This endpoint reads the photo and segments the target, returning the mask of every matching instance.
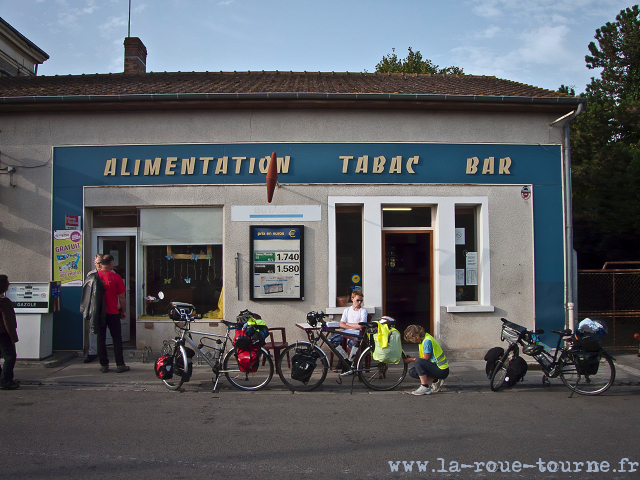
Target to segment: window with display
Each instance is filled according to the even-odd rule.
[[[477,207],[471,206],[457,206],[455,209],[455,219],[456,283],[456,302],[478,302],[478,265],[479,267],[478,250]]]

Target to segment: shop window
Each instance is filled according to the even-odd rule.
[[[196,307],[197,312],[207,318],[222,318],[222,313],[218,309],[218,300],[223,288],[222,246],[223,211],[221,207],[183,207],[140,209],[139,243],[144,249],[144,259],[143,263],[145,283],[143,291],[143,314],[156,316],[167,314],[168,303],[174,301],[190,303]],[[165,299],[158,299],[158,292],[163,292]]]
[[[174,301],[190,303],[196,307],[197,312],[207,318],[219,318],[221,312],[215,312],[218,308],[218,300],[222,290],[222,245],[167,245],[163,246],[145,246],[146,297],[153,297],[157,300],[145,301],[147,315],[156,316],[166,315],[169,302]],[[158,292],[163,292],[165,299],[158,299]]]
[[[383,220],[383,228],[398,227],[412,228],[421,227],[431,227],[431,207],[425,206],[382,206]]]
[[[336,205],[336,291],[338,299],[338,306],[344,306],[349,299],[352,291],[355,287],[362,288],[363,258],[363,227],[362,206]]]
[[[457,206],[455,209],[455,237],[456,285],[456,302],[478,302],[478,269],[479,265],[478,232],[478,208],[473,206]]]

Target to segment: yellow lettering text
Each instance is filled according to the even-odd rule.
[[[476,157],[472,157],[467,159],[467,163],[466,174],[471,175],[475,174],[477,172],[477,168],[479,163],[479,159]]]
[[[368,155],[364,155],[366,156],[358,157],[357,165],[356,168],[355,173],[367,173],[368,169]]]
[[[145,176],[150,175],[159,175],[161,164],[161,158],[154,158],[156,159],[152,161],[151,159],[145,159],[145,167],[144,174]]]
[[[484,175],[488,173],[490,174],[494,174],[494,157],[489,157],[484,160],[484,162],[482,174]]]
[[[134,170],[134,175],[136,175],[136,177],[139,173],[140,167],[141,162],[140,159],[136,159],[135,161]]]
[[[389,173],[401,173],[401,168],[402,164],[401,162],[402,158],[401,156],[397,156],[392,158],[391,164],[390,166]]]
[[[186,174],[191,175],[194,173],[195,161],[195,157],[190,157],[192,158],[183,158],[182,161],[181,170],[181,174],[184,175]]]
[[[123,158],[122,160],[121,171],[121,176],[129,176],[130,174],[130,172],[126,171],[127,164],[128,160],[127,158]]]
[[[510,175],[509,167],[511,166],[511,161],[510,157],[504,157],[506,158],[501,158],[500,161],[499,174],[505,174]]]
[[[286,156],[283,158],[278,157],[277,160],[278,173],[288,173],[289,166],[290,160],[290,156]]]
[[[270,157],[264,157],[260,159],[259,164],[259,168],[261,173],[266,174],[268,171],[268,166],[270,162]]]
[[[250,160],[249,173],[252,174],[254,173],[255,163],[255,157],[251,157]]]
[[[413,165],[417,165],[419,160],[419,156],[416,156],[408,158],[406,165],[406,169],[408,173],[412,174],[416,173],[415,172],[412,167]]]
[[[200,157],[200,161],[204,162],[203,163],[203,175],[207,175],[209,166],[209,162],[214,160],[214,157]]]
[[[225,175],[227,174],[227,170],[228,158],[229,157],[225,156],[218,159],[215,171],[216,176],[217,175],[221,173]]]
[[[108,160],[107,159],[104,172],[104,176],[109,176],[107,175],[115,176],[116,174],[116,158],[113,158]]]
[[[353,156],[339,156],[339,157],[343,162],[342,173],[344,174],[348,172],[348,162],[353,159]]]
[[[170,176],[170,175],[174,175],[176,173],[172,170],[176,168],[177,157],[167,157],[166,161],[165,170],[165,175]]]
[[[383,172],[385,163],[386,163],[386,158],[383,156],[377,156],[379,157],[374,157],[373,170],[372,170],[374,174],[378,174]]]
[[[242,160],[246,160],[246,157],[232,157],[232,161],[233,159],[236,163],[235,173],[238,174],[242,173],[241,172],[241,166]]]

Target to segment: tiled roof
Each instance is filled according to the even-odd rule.
[[[511,97],[540,98],[572,98],[557,92],[515,82],[487,76],[459,75],[433,75],[330,72],[165,72],[138,74],[109,74],[0,78],[0,98],[17,97],[104,96],[123,95],[194,94],[274,94],[295,93],[322,94],[393,94]]]

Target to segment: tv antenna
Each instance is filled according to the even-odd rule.
[[[128,35],[126,36],[130,37],[130,33],[131,19],[131,0],[129,0],[129,7],[128,24]]]

